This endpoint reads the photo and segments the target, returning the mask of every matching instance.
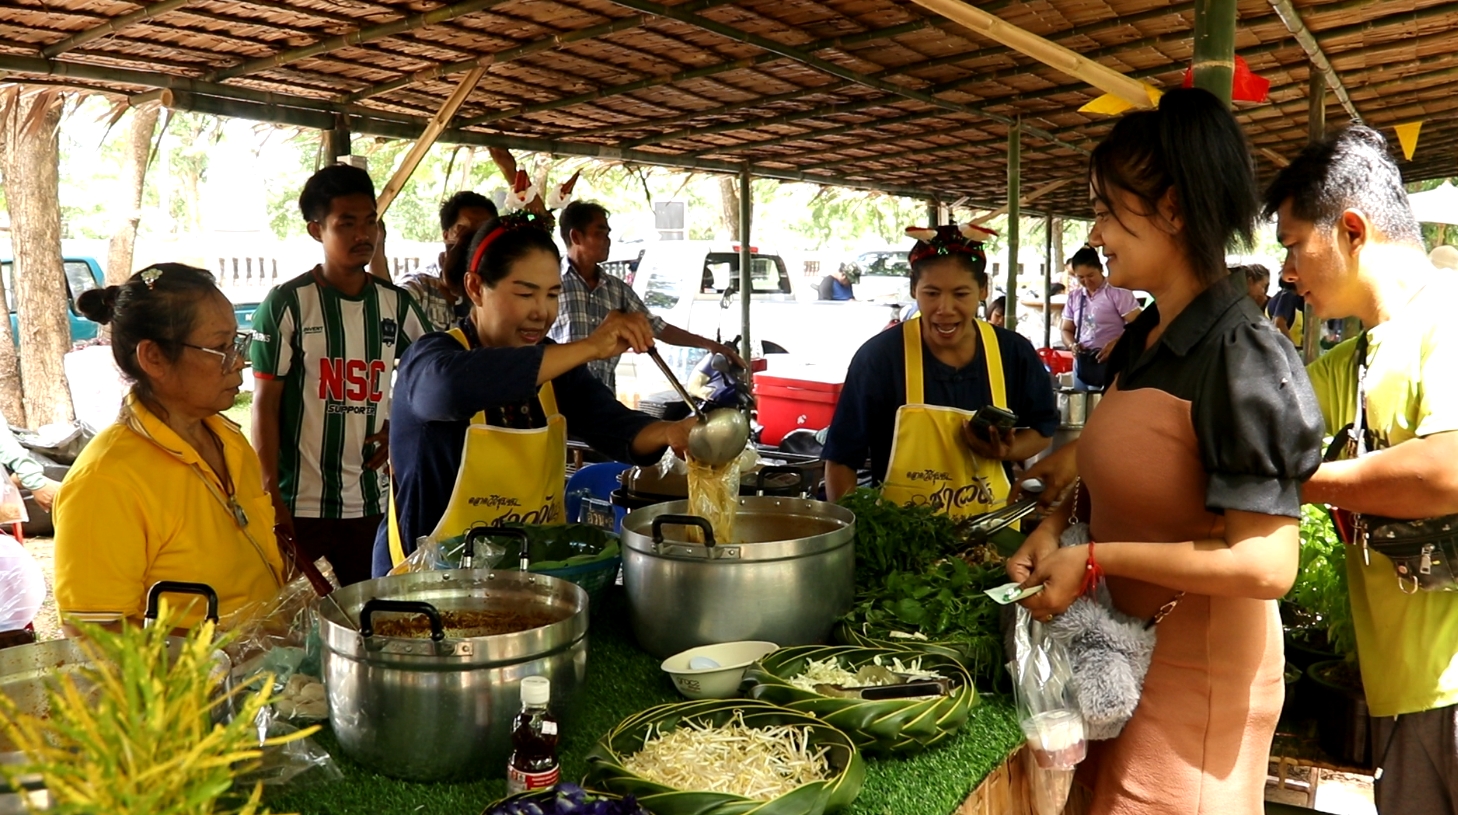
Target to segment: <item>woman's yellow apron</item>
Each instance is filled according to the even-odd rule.
[[[470,528],[515,523],[538,525],[562,523],[565,518],[566,421],[558,410],[550,380],[539,389],[539,397],[548,425],[538,429],[514,429],[489,426],[484,411],[476,415],[467,429],[458,472],[446,510],[430,535],[439,542],[462,537]],[[392,563],[398,566],[405,558],[391,490],[389,534]],[[469,341],[458,327],[447,332],[468,349]]]
[[[925,404],[923,354],[919,316],[902,323],[906,370],[906,403],[898,409],[889,465],[882,488],[883,497],[900,504],[934,505],[954,518],[973,517],[1005,506],[1011,485],[1001,461],[980,459],[968,448],[963,435],[963,426],[975,414],[971,411]],[[986,360],[990,392],[994,406],[1007,409],[1007,398],[999,344],[993,326],[980,320],[974,322],[980,332],[981,352]]]

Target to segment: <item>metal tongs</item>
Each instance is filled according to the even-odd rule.
[[[866,665],[857,671],[856,678],[860,681],[877,681],[890,684],[855,686],[827,684],[818,684],[814,686],[816,693],[825,696],[869,700],[909,699],[948,696],[952,690],[952,681],[946,678],[894,672],[882,666]]]
[[[999,510],[976,517],[969,521],[964,529],[964,540],[968,545],[984,545],[991,536],[1020,521],[1038,509],[1038,500],[1045,488],[1044,484],[1036,478],[1031,478],[1020,483],[1025,496]]]

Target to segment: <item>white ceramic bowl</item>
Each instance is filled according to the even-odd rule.
[[[738,641],[695,647],[671,656],[663,661],[661,668],[670,675],[679,692],[689,699],[730,698],[737,696],[745,672],[748,666],[778,648],[777,644],[764,641]],[[694,669],[689,667],[690,661],[700,657],[708,658],[718,663],[717,667]]]

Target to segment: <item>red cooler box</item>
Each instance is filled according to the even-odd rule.
[[[769,445],[778,445],[786,434],[798,428],[817,430],[827,427],[830,423],[843,386],[844,371],[818,366],[771,365],[771,373],[757,373],[754,378],[758,412],[757,418],[763,429],[760,442]]]

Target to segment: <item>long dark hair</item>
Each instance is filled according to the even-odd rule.
[[[1089,182],[1095,195],[1122,225],[1111,191],[1120,189],[1137,199],[1144,209],[1142,215],[1157,216],[1159,200],[1171,189],[1184,223],[1179,237],[1198,276],[1207,285],[1228,274],[1224,258],[1228,248],[1251,245],[1257,209],[1257,193],[1248,146],[1241,128],[1225,105],[1206,90],[1193,88],[1167,91],[1156,110],[1136,112],[1123,117],[1105,140],[1094,149],[1089,166]]]
[[[133,384],[132,393],[155,413],[165,416],[165,411],[156,400],[151,383],[137,358],[137,348],[144,339],[155,342],[170,362],[176,363],[185,350],[184,342],[196,326],[200,304],[212,296],[221,294],[212,275],[206,270],[178,263],[159,263],[132,275],[123,285],[87,290],[76,299],[77,308],[88,320],[111,327],[111,345],[116,365]]]

